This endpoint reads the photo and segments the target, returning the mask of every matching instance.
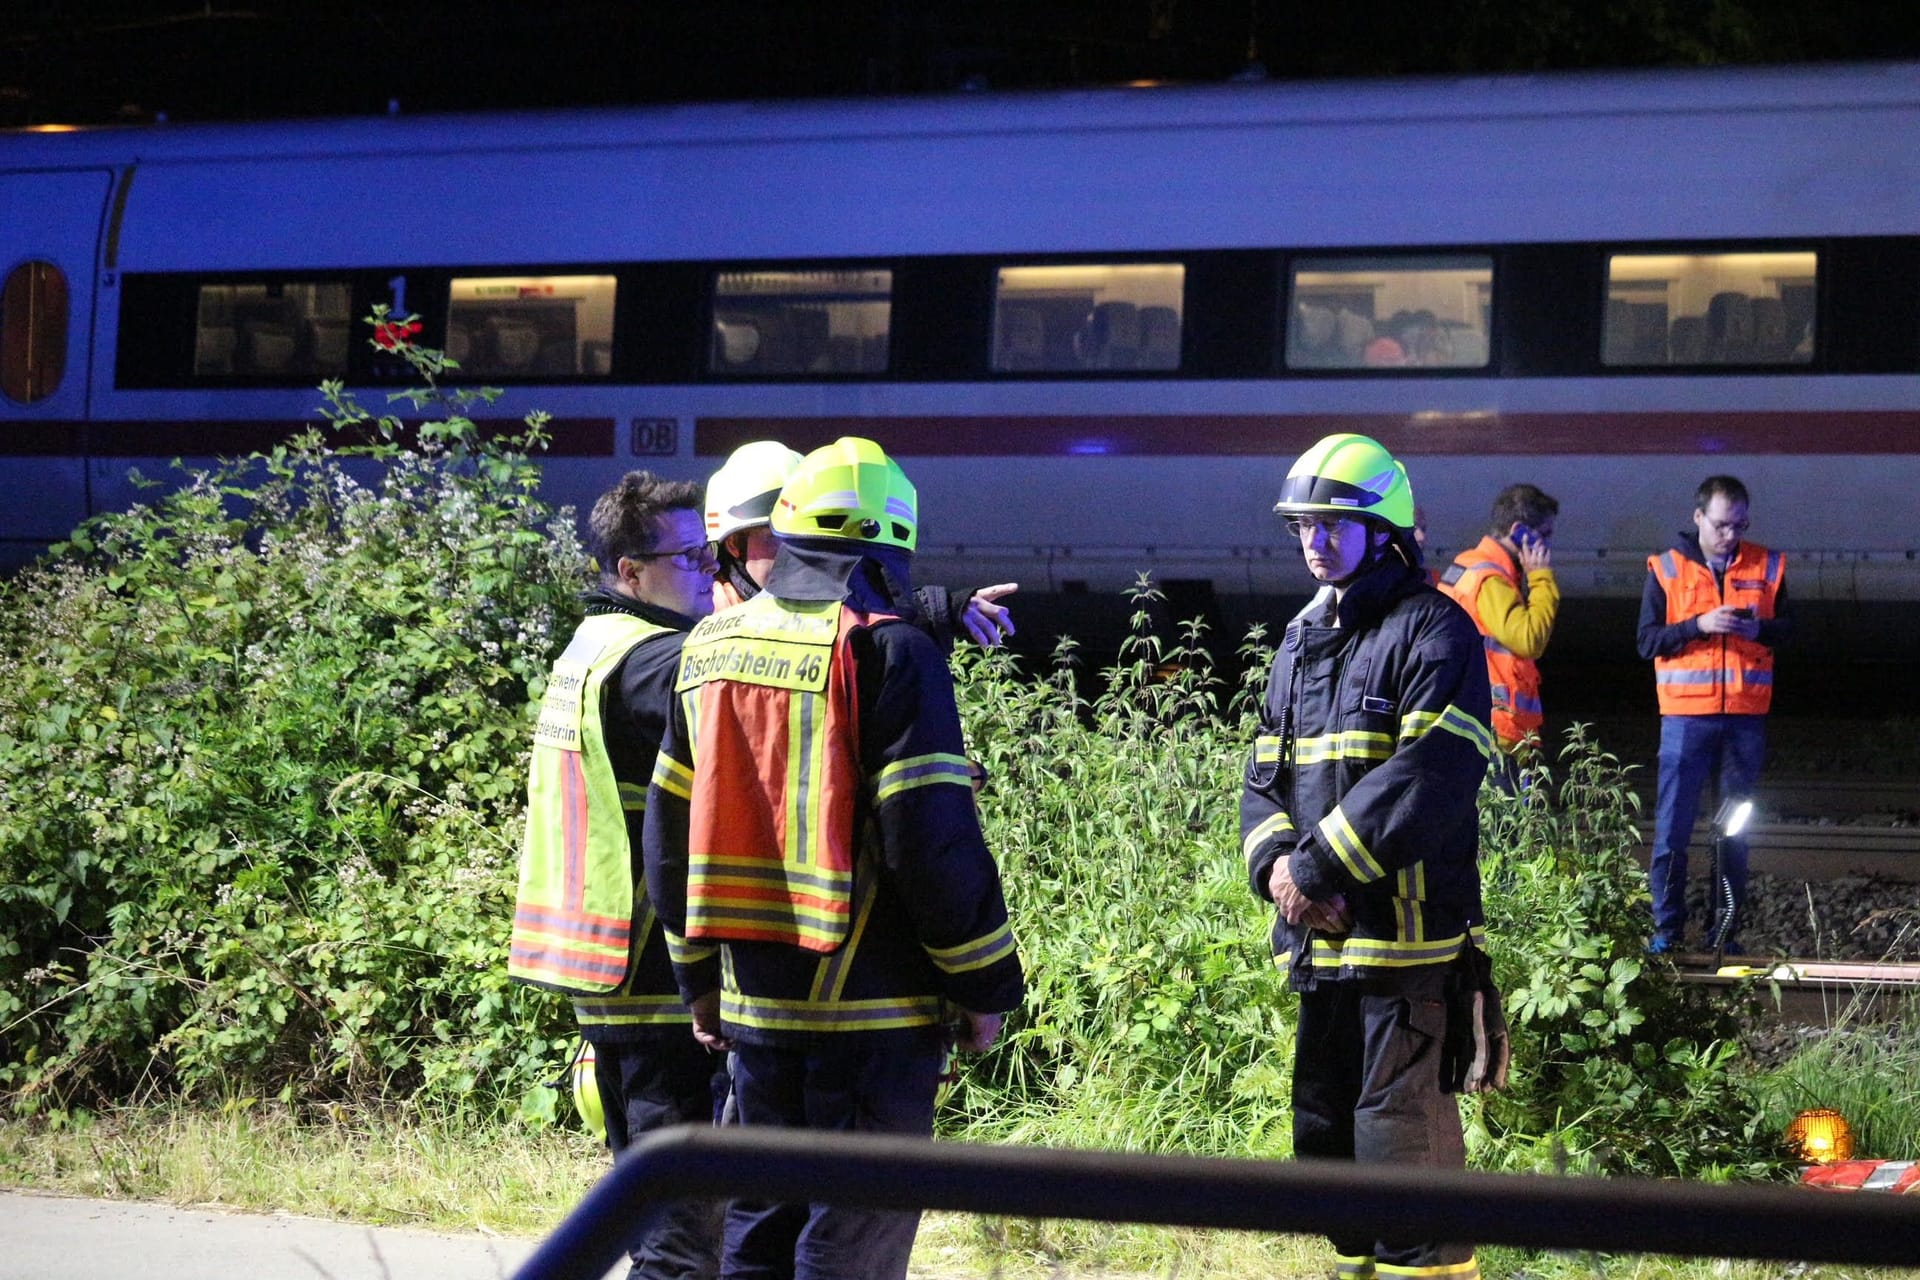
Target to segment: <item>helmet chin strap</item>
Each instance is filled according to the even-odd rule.
[[[876,559],[870,559],[869,562],[877,569],[888,598],[898,608],[911,613],[917,608],[911,591],[906,589],[896,576],[891,572],[886,564]]]
[[[744,559],[736,554],[728,544],[728,540],[723,540],[718,546],[719,576],[732,586],[743,602],[760,594],[764,587],[753,578],[747,568]]]

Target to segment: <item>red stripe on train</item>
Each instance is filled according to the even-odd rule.
[[[1920,411],[1660,412],[1190,415],[828,417],[700,417],[696,422],[695,453],[720,458],[749,440],[776,439],[803,452],[845,435],[867,436],[899,456],[1237,456],[1292,457],[1322,435],[1345,430],[1371,435],[1398,455],[1664,455],[1769,454],[1780,455],[1909,454],[1920,452]]]

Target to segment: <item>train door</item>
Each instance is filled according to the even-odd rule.
[[[49,543],[66,536],[86,513],[85,444],[98,241],[112,184],[111,172],[105,170],[0,174],[0,569],[16,568]]]

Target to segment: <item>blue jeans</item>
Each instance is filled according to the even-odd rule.
[[[1684,935],[1686,920],[1687,849],[1695,825],[1701,793],[1710,776],[1716,780],[1717,800],[1751,798],[1765,755],[1765,716],[1742,714],[1662,716],[1659,754],[1655,833],[1649,869],[1655,932],[1679,942]],[[1744,902],[1748,876],[1748,850],[1744,838],[1724,840],[1722,873],[1728,879],[1736,909]]]

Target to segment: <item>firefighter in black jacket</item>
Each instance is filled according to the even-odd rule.
[[[912,611],[908,565],[918,531],[915,490],[873,442],[849,437],[811,453],[784,485],[770,521],[780,546],[761,593],[696,627],[684,645],[675,705],[655,768],[644,829],[646,884],[668,933],[678,978],[702,1043],[735,1051],[734,1092],[743,1124],[929,1136],[944,1048],[986,1049],[1025,990],[996,867],[980,833],[951,679],[939,647],[903,617]],[[721,1274],[813,1280],[904,1277],[919,1214],[737,1201],[728,1210]]]
[[[1457,1104],[1442,1077],[1450,974],[1468,956],[1481,926],[1476,797],[1494,747],[1487,666],[1472,619],[1431,585],[1420,568],[1411,487],[1404,467],[1371,438],[1343,433],[1320,440],[1293,465],[1274,510],[1286,519],[1321,590],[1288,626],[1274,663],[1240,805],[1243,846],[1253,892],[1274,902],[1273,950],[1300,999],[1293,1086],[1295,1156],[1445,1168],[1464,1167],[1464,1148]],[[1471,1245],[1361,1237],[1334,1240],[1337,1276],[1473,1280],[1478,1270]]]

